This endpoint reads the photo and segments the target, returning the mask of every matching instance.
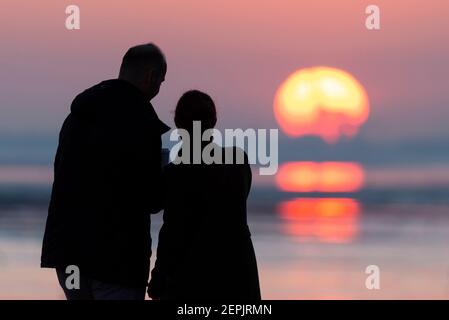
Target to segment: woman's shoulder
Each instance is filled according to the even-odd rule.
[[[230,146],[226,147],[221,147],[222,149],[223,163],[226,164],[249,164],[248,156],[246,152],[242,148],[235,146]]]
[[[247,153],[241,148],[237,146],[221,146],[213,142],[209,146],[208,152],[204,153],[204,149],[201,155],[202,159],[202,164],[249,164],[249,159]],[[190,162],[184,163],[181,158],[176,158],[175,160],[169,163],[164,167],[164,171],[169,172],[177,171],[182,169],[193,168],[197,168],[198,166],[192,166]],[[205,160],[204,157],[211,157]],[[187,159],[191,161],[191,159]]]

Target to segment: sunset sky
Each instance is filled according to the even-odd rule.
[[[179,98],[187,90],[198,89],[211,95],[217,105],[218,129],[279,129],[279,158],[270,155],[270,164],[257,163],[266,168],[277,166],[276,175],[262,175],[256,165],[252,166],[251,190],[245,208],[257,257],[263,299],[448,299],[449,175],[449,0],[0,0],[0,299],[64,299],[53,270],[39,268],[45,222],[54,176],[53,164],[61,126],[76,95],[101,81],[117,77],[123,55],[132,46],[152,42],[158,45],[166,55],[168,71],[159,94],[152,102],[159,117],[173,128],[174,109]],[[382,267],[382,290],[368,290],[366,267]],[[71,5],[80,7],[81,30],[67,30],[66,25],[66,8]],[[369,4],[380,7],[380,30],[368,30],[365,24]],[[153,263],[157,236],[163,221],[160,215],[152,215]],[[174,185],[166,190],[167,199],[181,191]],[[124,234],[121,230],[107,230],[117,238]],[[221,205],[207,201],[209,212]],[[169,147],[168,133],[162,139],[164,147]],[[107,177],[111,164],[100,174]],[[223,191],[231,201],[233,192]],[[120,168],[120,175],[126,174],[126,168]]]
[[[210,93],[217,103],[220,128],[278,128],[273,111],[273,101],[277,88],[294,70],[314,66],[325,66],[342,69],[354,76],[365,87],[370,103],[370,116],[354,140],[360,145],[431,144],[442,150],[449,137],[449,41],[449,2],[438,0],[376,0],[304,1],[292,0],[260,1],[240,0],[212,1],[208,0],[186,1],[155,0],[149,1],[122,1],[86,0],[60,1],[2,0],[0,7],[0,38],[2,42],[0,57],[0,133],[3,137],[26,136],[56,136],[73,97],[84,89],[105,79],[116,77],[122,56],[129,46],[153,41],[165,52],[168,63],[168,72],[160,94],[153,102],[160,118],[173,127],[172,114],[177,100],[185,90],[196,88]],[[370,31],[365,28],[365,7],[374,3],[381,8],[381,31]],[[79,5],[81,12],[81,29],[69,31],[65,27],[65,7],[72,4]],[[280,139],[292,147],[302,139],[288,139],[281,133]]]

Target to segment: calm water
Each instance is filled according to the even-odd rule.
[[[362,192],[356,195],[334,196],[285,194],[262,188],[254,187],[249,204],[249,219],[258,260],[263,297],[267,299],[417,299],[449,299],[449,198],[438,187],[439,193],[422,190],[406,190],[380,189]],[[45,198],[49,188],[7,188],[0,189],[2,205],[0,211],[0,299],[62,299],[63,295],[57,284],[53,271],[39,268],[41,242],[46,216]],[[377,265],[381,269],[380,290],[368,290],[365,286],[365,268],[369,265]],[[161,224],[161,214],[153,218],[152,233],[154,241],[153,246],[157,245],[157,234]]]

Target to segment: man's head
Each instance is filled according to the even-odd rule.
[[[161,50],[155,45],[150,43],[131,47],[126,53],[123,58],[120,70],[119,78],[127,81],[131,83],[141,90],[144,95],[150,100],[158,94],[161,84],[164,81],[167,68],[165,57]]]

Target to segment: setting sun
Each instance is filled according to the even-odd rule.
[[[351,137],[357,133],[358,129],[367,119],[369,112],[369,101],[364,88],[353,76],[346,72],[338,69],[326,67],[313,67],[299,70],[290,75],[281,85],[277,91],[274,102],[274,113],[278,122],[287,135],[294,137],[309,135],[315,135],[330,143],[337,141],[343,135]]]

